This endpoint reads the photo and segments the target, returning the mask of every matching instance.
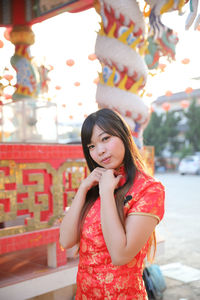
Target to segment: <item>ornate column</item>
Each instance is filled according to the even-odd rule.
[[[101,16],[101,28],[97,36],[95,52],[102,66],[102,71],[97,89],[96,98],[99,107],[107,107],[115,110],[119,112],[129,124],[138,147],[142,148],[142,135],[143,127],[149,119],[149,111],[148,107],[141,98],[142,90],[146,84],[147,72],[147,68],[143,56],[146,47],[145,40],[145,24],[143,16],[136,0],[128,0],[124,1],[118,0],[114,1],[108,0],[99,0],[95,7],[97,11]]]

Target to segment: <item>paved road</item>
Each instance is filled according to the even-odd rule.
[[[166,189],[166,201],[165,216],[158,228],[160,232],[165,238],[165,253],[156,260],[160,265],[178,262],[188,266],[200,269],[200,176],[192,175],[188,175],[182,176],[178,174],[173,174],[168,173],[164,174],[154,174],[164,185]],[[171,280],[166,278],[167,282],[168,288],[165,292],[164,300],[180,300],[178,299],[196,300],[200,299],[200,281],[195,281],[189,284],[184,284],[179,281]]]

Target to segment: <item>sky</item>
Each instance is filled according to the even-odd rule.
[[[95,102],[96,85],[93,81],[98,77],[98,72],[102,72],[98,60],[90,61],[88,55],[94,53],[96,37],[96,33],[99,29],[99,24],[100,18],[93,8],[76,14],[64,13],[52,18],[32,26],[35,36],[35,44],[31,46],[31,53],[35,58],[38,63],[43,62],[48,65],[52,65],[54,69],[48,74],[51,80],[49,90],[52,100],[57,102],[60,113],[63,118],[74,116],[75,118],[82,119],[84,115],[96,110],[98,105]],[[200,50],[200,31],[194,31],[193,27],[185,32],[185,22],[188,12],[181,16],[177,12],[171,13],[164,14],[162,18],[163,23],[173,29],[178,33],[179,39],[176,49],[176,60],[171,63],[167,62],[167,66],[164,72],[159,72],[154,76],[148,75],[147,83],[145,87],[144,101],[149,104],[158,97],[165,94],[169,90],[173,93],[184,91],[187,87],[200,88],[200,80],[192,80],[192,77],[200,77],[200,60],[199,56]],[[4,47],[0,49],[0,72],[7,64],[11,70],[12,68],[9,61],[14,52],[14,46],[3,38],[4,28],[0,28],[0,38],[4,43]],[[66,66],[67,59],[73,59],[75,63],[73,67]],[[181,61],[185,58],[189,58],[191,63],[184,65]],[[75,86],[74,82],[79,82],[80,86]],[[56,86],[61,86],[60,90],[55,89]],[[147,97],[146,94],[152,94],[152,97]],[[166,62],[163,58],[161,62]]]

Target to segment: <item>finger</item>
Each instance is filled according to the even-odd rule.
[[[103,172],[107,171],[105,168],[97,167],[95,170],[102,173]]]

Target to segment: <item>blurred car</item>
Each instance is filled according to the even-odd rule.
[[[195,174],[200,175],[200,156],[196,155],[192,155],[194,156],[187,156],[181,160],[180,164],[179,165],[178,170],[181,175],[188,174]]]

